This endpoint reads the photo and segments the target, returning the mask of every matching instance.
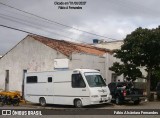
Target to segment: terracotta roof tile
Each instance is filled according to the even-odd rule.
[[[51,48],[56,50],[67,56],[69,56],[73,53],[84,53],[91,54],[95,55],[102,56],[106,53],[109,52],[107,53],[111,53],[111,51],[109,50],[104,49],[100,48],[99,48],[85,44],[74,43],[72,42],[62,40],[58,40],[45,37],[34,35],[28,35],[31,37],[38,41],[39,41],[44,44],[50,47]]]

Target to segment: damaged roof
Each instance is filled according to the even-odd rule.
[[[111,51],[109,50],[104,49],[100,48],[99,48],[85,44],[75,43],[67,41],[62,40],[58,40],[45,37],[34,35],[29,35],[29,36],[51,48],[56,50],[61,53],[67,56],[69,56],[73,53],[84,53],[91,54],[99,56],[103,56],[106,53],[111,53]]]

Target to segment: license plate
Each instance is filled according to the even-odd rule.
[[[106,98],[102,98],[102,101],[106,100]]]

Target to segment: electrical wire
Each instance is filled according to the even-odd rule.
[[[14,22],[25,25],[30,27],[35,28],[39,30],[40,29],[46,32],[52,33],[59,36],[67,38],[70,40],[74,41],[78,41],[74,39],[70,37],[57,33],[56,33],[52,31],[50,31],[46,29],[39,27],[39,25],[32,25],[28,23],[24,22],[23,22],[20,20],[14,17],[8,16],[9,15],[0,14],[0,18]],[[86,42],[80,41],[79,40],[78,42],[86,44]],[[3,15],[3,16],[2,17],[2,15]],[[8,17],[5,17],[6,16]],[[15,21],[15,19],[16,19],[16,20]],[[18,20],[20,21],[17,21]],[[8,27],[9,27],[9,26],[8,25]],[[31,33],[31,32],[30,31],[30,33]]]
[[[50,20],[46,18],[39,16],[35,14],[31,13],[28,12],[14,7],[1,2],[0,3],[0,4],[5,6],[16,10],[22,12],[33,16],[44,20],[49,21],[49,22],[58,24],[58,25],[73,29],[79,31],[89,34],[94,35],[100,37],[101,37],[112,40],[118,40],[113,38],[112,38],[105,36],[104,36],[97,34],[86,31],[73,27],[66,25],[63,24],[52,20]]]
[[[38,21],[36,20],[40,20],[42,19],[35,19],[33,20],[37,22],[31,22],[31,20],[30,19],[35,17],[29,17],[27,14],[27,18],[26,15],[22,14],[21,15],[26,16],[22,18],[17,17],[19,18],[9,15],[5,15],[9,12],[10,13],[19,15],[16,11],[15,13],[14,10],[10,11],[9,9],[9,11],[5,9],[0,9],[6,12],[6,11],[8,12],[4,14],[0,13],[2,19],[3,18],[4,20],[4,16],[8,18],[6,19],[14,22],[17,22],[21,24],[26,25],[28,28],[28,23],[29,23],[29,26],[33,26],[31,25],[30,24],[32,24],[35,26],[33,27],[40,26],[42,27],[36,28],[36,29],[40,30],[39,29],[45,30],[44,29],[45,26],[47,30],[44,31],[47,32],[51,33],[53,32],[55,35],[55,33],[56,32],[59,30],[61,30],[61,32],[60,33],[66,34],[61,36],[64,37],[66,38],[66,37],[71,40],[78,41],[80,43],[87,44],[87,42],[84,42],[84,40],[84,38],[85,40],[87,36],[89,39],[93,39],[96,37],[91,37],[91,35],[85,34],[86,33],[80,34],[79,38],[80,37],[83,37],[80,39],[83,39],[83,40],[77,39],[74,38],[74,39],[70,37],[70,38],[64,35],[72,36],[71,35],[75,36],[72,34],[76,34],[74,33],[78,34],[78,32],[73,32],[69,30],[67,32],[63,27],[63,29],[58,27],[54,27],[53,29],[53,24],[50,23],[51,24],[38,23]],[[54,30],[56,31],[55,32],[54,32],[52,31],[49,30]],[[57,34],[57,32],[56,35],[59,35],[60,37],[60,34]],[[19,21],[14,21],[17,20]],[[52,29],[47,29],[50,28]],[[46,22],[48,23],[50,22]],[[24,22],[26,23],[23,23]]]

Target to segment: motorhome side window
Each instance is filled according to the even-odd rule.
[[[85,88],[86,86],[81,74],[72,74],[72,87],[75,88]]]
[[[48,82],[52,82],[52,77],[48,77]]]
[[[26,82],[29,83],[37,83],[38,79],[37,80],[37,76],[27,76]]]

